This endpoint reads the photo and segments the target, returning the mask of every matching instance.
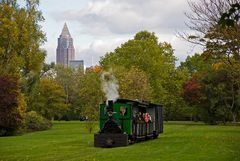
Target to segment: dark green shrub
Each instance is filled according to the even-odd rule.
[[[48,120],[36,112],[35,111],[31,111],[26,114],[25,122],[26,124],[26,129],[29,131],[37,131],[46,130],[52,127],[52,125],[51,121]]]

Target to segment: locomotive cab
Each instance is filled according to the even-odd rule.
[[[119,99],[113,103],[114,102],[109,100],[108,105],[104,103],[100,105],[100,132],[94,135],[94,145],[97,147],[111,147],[126,146],[130,143],[140,140],[145,140],[151,138],[157,138],[159,133],[163,132],[162,105],[153,104],[146,102],[140,102],[129,100],[123,99]]]

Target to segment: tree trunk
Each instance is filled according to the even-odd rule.
[[[236,119],[237,115],[233,112],[232,113],[233,123],[236,123]]]

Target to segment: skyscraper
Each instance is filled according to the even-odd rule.
[[[73,44],[73,40],[71,36],[66,23],[65,23],[63,28],[61,34],[58,39],[58,45],[56,50],[57,54],[56,62],[57,64],[61,64],[67,67],[70,65],[70,61],[73,60],[75,60],[75,50]]]

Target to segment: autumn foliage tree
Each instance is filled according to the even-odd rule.
[[[24,113],[26,108],[26,103],[25,103],[23,95],[20,93],[19,88],[19,82],[17,77],[7,76],[0,76],[0,136],[5,135],[11,135],[17,130],[23,126],[24,117]]]
[[[186,82],[183,87],[183,97],[185,101],[186,101],[189,106],[189,107],[191,110],[191,120],[197,121],[198,120],[200,115],[199,112],[200,112],[199,108],[201,108],[201,100],[204,95],[202,91],[202,86],[200,80],[199,80],[196,78],[192,78]]]
[[[200,103],[201,95],[202,97],[201,87],[201,83],[196,79],[192,78],[192,79],[185,83],[184,87],[184,91],[183,96],[186,101],[191,105],[192,105],[192,106]]]

